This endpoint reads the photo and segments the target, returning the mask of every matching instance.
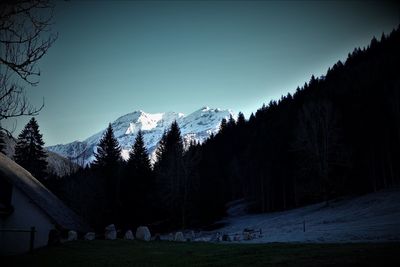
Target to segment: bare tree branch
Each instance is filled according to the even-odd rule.
[[[57,33],[52,33],[51,28],[53,17],[54,5],[48,0],[6,0],[0,2],[0,122],[5,119],[28,115],[33,116],[38,114],[44,106],[44,100],[39,108],[33,107],[29,102],[26,96],[25,89],[26,86],[36,86],[39,82],[40,71],[36,63],[45,55],[57,38]]]
[[[303,174],[308,174],[312,172],[316,173],[321,180],[322,185],[324,189],[324,195],[327,201],[332,189],[332,182],[331,171],[336,166],[348,166],[348,154],[345,150],[341,138],[341,130],[339,126],[338,115],[334,108],[333,104],[326,99],[315,101],[310,101],[304,104],[299,115],[298,130],[293,148],[294,152],[302,153],[302,162],[301,166]]]

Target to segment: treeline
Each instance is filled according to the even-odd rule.
[[[207,226],[224,215],[227,202],[238,199],[247,199],[253,212],[265,212],[282,210],[325,200],[328,206],[330,200],[341,195],[360,194],[400,185],[400,29],[387,36],[382,35],[380,42],[374,38],[368,47],[354,50],[343,64],[340,60],[324,76],[317,78],[312,75],[311,80],[293,94],[289,94],[264,106],[246,120],[242,114],[236,119],[222,120],[220,132],[202,144],[193,144],[185,152],[178,124],[173,123],[160,142],[154,167],[150,165],[141,134],[137,136],[129,160],[125,163],[120,157],[120,150],[109,126],[97,150],[95,163],[90,167],[59,180],[49,180],[48,185],[71,206],[100,230],[108,223],[115,223],[122,227],[134,227],[141,224],[149,225],[158,231],[180,228]]]
[[[158,146],[156,163],[152,167],[141,131],[138,132],[127,161],[122,160],[121,150],[110,123],[98,145],[94,162],[89,166],[71,175],[58,179],[49,179],[44,182],[48,187],[94,226],[99,231],[103,230],[104,226],[112,223],[123,229],[134,229],[140,225],[149,225],[153,231],[163,231],[179,227],[185,227],[187,224],[181,224],[186,213],[183,209],[186,205],[188,189],[190,178],[189,167],[185,159],[183,142],[178,124],[175,121],[163,136]]]

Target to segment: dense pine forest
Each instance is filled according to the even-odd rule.
[[[312,76],[309,82],[298,88],[294,94],[289,94],[276,101],[272,101],[255,112],[247,121],[241,112],[238,117],[222,121],[220,132],[202,144],[193,144],[185,151],[177,122],[172,124],[170,130],[164,134],[157,151],[157,160],[152,167],[140,133],[137,137],[129,160],[125,163],[120,156],[120,150],[110,125],[99,145],[95,162],[89,167],[84,168],[69,176],[43,180],[48,187],[100,231],[109,223],[115,223],[118,227],[127,229],[143,224],[149,225],[155,232],[176,229],[208,226],[225,215],[227,202],[239,199],[246,199],[251,212],[266,212],[279,211],[321,201],[329,205],[331,200],[340,196],[362,194],[400,185],[400,28],[387,35],[383,35],[379,41],[374,37],[367,48],[357,48],[349,54],[345,62],[337,61],[322,78]]]

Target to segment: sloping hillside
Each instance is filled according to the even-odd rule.
[[[400,189],[387,190],[359,197],[351,198],[343,198],[332,201],[328,207],[323,203],[316,204],[288,211],[264,214],[240,216],[228,218],[222,221],[228,225],[211,233],[219,232],[233,237],[236,233],[241,236],[244,229],[262,230],[262,237],[257,236],[255,239],[241,242],[261,243],[276,242],[361,242],[400,241]],[[305,233],[303,227],[305,221]]]

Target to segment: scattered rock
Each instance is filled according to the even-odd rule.
[[[67,241],[73,241],[78,239],[78,236],[76,231],[70,230],[68,233],[68,237]]]
[[[108,240],[115,240],[117,237],[117,232],[114,224],[110,224],[112,225],[108,225],[105,229],[105,239]]]
[[[224,234],[222,237],[222,241],[226,241],[231,242],[232,241],[231,237],[227,234]]]
[[[236,235],[235,233],[234,240],[235,241],[240,241],[241,239],[240,235],[237,233]]]
[[[243,235],[243,240],[250,240],[250,236],[248,232],[244,232]]]
[[[184,236],[182,232],[176,232],[175,234],[174,241],[182,242],[186,241],[185,240]]]
[[[251,240],[255,238],[255,233],[253,232],[248,231],[244,231],[243,234],[243,239],[246,240]]]
[[[95,240],[95,233],[93,232],[89,232],[85,234],[84,239],[85,240]]]
[[[134,236],[131,230],[127,230],[124,236],[124,239],[127,240],[134,240]]]
[[[221,233],[217,232],[213,239],[214,242],[221,242],[222,240],[222,238]]]
[[[151,234],[149,228],[145,226],[141,226],[137,228],[136,233],[136,239],[144,241],[150,241],[151,237]]]
[[[170,233],[167,238],[168,241],[173,241],[174,240],[174,236],[173,233]]]
[[[249,228],[245,228],[243,231],[243,239],[246,240],[251,240],[257,238],[257,233],[259,233],[259,235],[262,235],[262,229],[260,229],[257,231],[253,229]]]

